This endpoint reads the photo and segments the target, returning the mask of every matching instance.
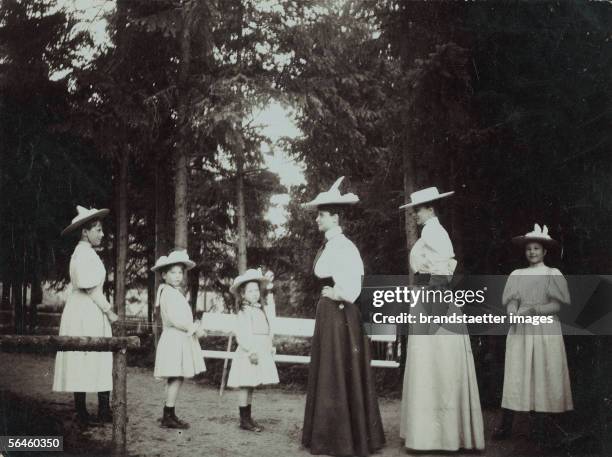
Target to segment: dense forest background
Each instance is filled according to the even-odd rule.
[[[566,274],[610,274],[612,270],[612,83],[612,6],[609,2],[561,1],[529,2],[406,2],[398,0],[311,1],[187,0],[117,0],[107,15],[109,40],[98,46],[73,11],[48,0],[3,0],[0,9],[0,307],[13,310],[16,333],[31,331],[26,311],[42,301],[43,284],[65,285],[69,259],[76,240],[58,236],[74,215],[76,205],[111,208],[102,255],[110,273],[108,291],[123,316],[127,289],[144,288],[152,301],[156,280],[149,270],[157,257],[176,247],[187,249],[197,265],[187,280],[192,301],[199,290],[211,290],[227,297],[230,280],[248,265],[273,269],[278,280],[277,313],[313,317],[316,291],[312,282],[312,260],[321,241],[312,214],[298,207],[344,174],[343,190],[357,193],[363,201],[345,215],[344,228],[360,249],[368,274],[407,274],[408,251],[419,235],[413,221],[397,208],[418,188],[433,186],[457,192],[441,206],[441,218],[452,237],[461,271],[482,274],[504,274],[523,264],[523,256],[509,243],[512,236],[530,231],[534,223],[546,224],[563,249],[548,253],[548,261]],[[579,414],[587,428],[604,426],[591,412],[610,395],[607,338],[566,338]],[[301,134],[273,145],[260,128],[246,120],[273,102],[286,106]],[[285,149],[291,159],[303,165],[306,184],[288,188],[266,167],[262,143]],[[474,343],[479,376],[495,387],[484,392],[483,401],[494,404],[503,345]],[[286,227],[280,234],[266,216],[273,194],[290,194]]]
[[[360,248],[370,274],[406,274],[408,249],[418,235],[412,221],[397,209],[411,191],[431,185],[457,193],[443,205],[442,221],[450,229],[462,270],[475,273],[507,273],[523,261],[508,239],[529,230],[534,222],[545,223],[564,247],[550,259],[566,273],[608,273],[611,269],[610,155],[611,85],[610,5],[605,2],[478,3],[375,1],[316,2],[192,1],[118,1],[108,18],[110,42],[96,48],[73,14],[49,1],[5,1],[0,10],[0,99],[1,273],[4,305],[18,308],[25,305],[24,287],[31,287],[35,303],[43,280],[63,280],[74,240],[58,237],[79,204],[112,208],[114,217],[107,222],[106,260],[116,279],[109,286],[121,298],[127,287],[155,287],[148,269],[157,255],[175,247],[187,248],[199,266],[190,278],[191,290],[203,286],[224,293],[241,263],[271,267],[280,279],[294,278],[301,289],[308,290],[312,256],[320,243],[311,215],[298,207],[341,175],[348,176],[344,186],[362,197],[362,204],[347,216],[344,227]],[[282,146],[305,167],[306,185],[286,189],[264,165],[260,144],[269,140],[244,118],[273,99],[291,107],[302,136],[286,139]],[[276,237],[266,216],[271,194],[291,192],[286,233]]]

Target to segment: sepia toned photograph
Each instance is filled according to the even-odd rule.
[[[606,457],[612,456],[612,5],[611,1],[291,0],[0,0],[0,456],[225,457],[379,456]]]

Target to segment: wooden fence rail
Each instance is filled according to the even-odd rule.
[[[112,444],[111,448],[113,456],[126,456],[127,399],[127,351],[140,348],[140,341],[138,337],[77,337],[46,335],[42,336],[22,335],[0,335],[0,351],[7,352],[26,352],[33,353],[67,351],[92,352],[114,352],[113,383],[113,423]]]

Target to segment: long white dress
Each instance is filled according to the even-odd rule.
[[[181,377],[190,378],[199,373],[206,371],[203,353],[197,336],[193,334],[194,324],[191,308],[185,297],[178,289],[163,283],[158,290],[157,298],[161,311],[163,330],[157,346],[154,373],[155,378]]]
[[[434,334],[418,335],[412,334],[408,336],[401,409],[400,437],[404,439],[406,448],[423,451],[430,450],[453,451],[461,449],[485,449],[483,420],[474,363],[469,336],[466,330],[460,334],[452,333],[441,328]],[[441,275],[452,275],[456,265],[452,244],[445,229],[441,225],[436,217],[426,221],[421,237],[411,250],[410,257],[411,268],[418,273]],[[459,313],[461,309],[450,304],[449,312]],[[423,311],[422,304],[417,304],[414,310]]]
[[[232,388],[251,387],[268,384],[275,384],[279,382],[278,374],[273,355],[273,337],[266,309],[260,303],[253,305],[245,304],[237,315],[235,331],[238,346],[234,354],[228,378],[227,386]],[[249,358],[249,353],[256,353],[258,358],[257,364],[252,363]]]
[[[59,335],[70,336],[112,337],[111,327],[107,317],[84,289],[97,288],[101,290],[106,278],[106,271],[100,258],[88,242],[80,241],[73,252],[70,263],[70,277],[72,290],[66,302],[61,319]],[[112,375],[113,363],[112,352],[85,352],[70,351],[56,353],[53,387],[53,391],[80,392],[99,392],[112,390]]]
[[[517,411],[530,411],[556,413],[573,410],[573,403],[565,347],[563,339],[561,325],[557,316],[553,316],[553,322],[536,325],[529,323],[512,324],[507,335],[502,407]],[[503,303],[506,307],[511,301],[516,300],[520,306],[545,304],[555,301],[562,306],[570,305],[570,296],[566,280],[557,268],[542,267],[519,269],[512,272],[508,279],[503,295]]]

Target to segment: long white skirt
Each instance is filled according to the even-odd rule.
[[[404,439],[406,448],[417,450],[434,450],[455,451],[461,449],[484,449],[485,443],[483,421],[478,388],[469,336],[460,334],[436,334],[434,335],[412,335],[408,336],[401,409],[400,436]],[[442,329],[437,333],[447,333]]]
[[[555,413],[573,410],[573,403],[565,347],[559,321],[556,316],[553,322],[536,326],[531,324],[516,324],[512,325],[507,335],[502,407],[517,411],[531,411]]]
[[[55,363],[53,391],[78,392],[92,392],[111,391],[113,386],[112,382],[113,362],[112,352],[86,352],[69,351],[65,352],[57,352]],[[106,316],[86,293],[75,289],[68,298],[62,314],[59,333],[60,336],[75,336],[112,337],[112,332],[110,324]]]

